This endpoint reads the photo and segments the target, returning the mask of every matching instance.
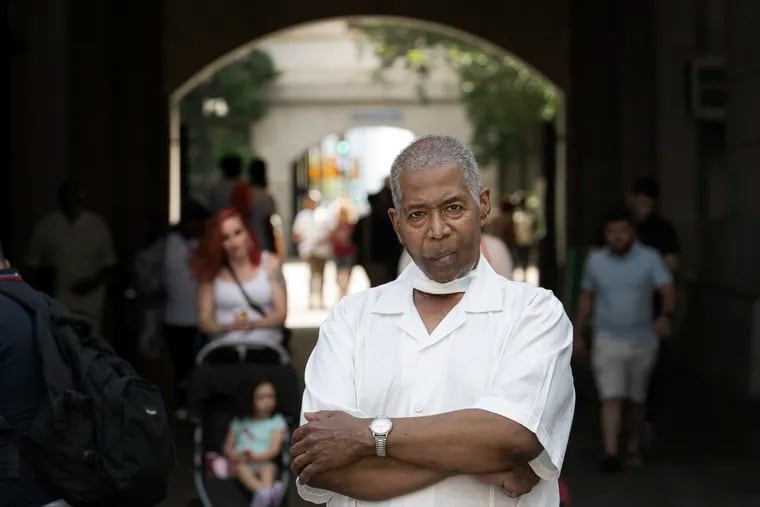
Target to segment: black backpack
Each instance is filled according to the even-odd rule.
[[[159,503],[166,495],[168,477],[174,455],[168,419],[160,392],[154,385],[139,377],[129,363],[118,357],[104,339],[94,335],[89,321],[71,314],[62,304],[19,281],[0,282],[0,292],[20,303],[33,317],[36,347],[40,356],[48,403],[43,403],[36,414],[33,427],[29,432],[13,435],[12,444],[61,497],[75,507],[115,506],[146,507]]]

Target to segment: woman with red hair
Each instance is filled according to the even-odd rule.
[[[282,329],[287,313],[287,300],[285,283],[280,262],[276,256],[259,250],[249,227],[237,211],[228,208],[220,211],[211,220],[194,256],[191,267],[198,284],[197,295],[199,328],[214,339],[260,343],[282,351],[283,334]]]

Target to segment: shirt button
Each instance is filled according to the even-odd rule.
[[[416,411],[414,412],[421,413],[423,410],[423,406],[421,404],[417,404],[414,409]]]

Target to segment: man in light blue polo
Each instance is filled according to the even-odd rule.
[[[605,455],[601,463],[603,471],[612,472],[620,471],[623,464],[618,448],[624,400],[630,401],[628,428],[629,434],[626,450],[626,463],[632,466],[641,462],[639,444],[649,378],[656,359],[660,338],[669,336],[675,300],[675,293],[671,275],[663,259],[657,251],[637,242],[634,225],[626,212],[611,213],[605,220],[605,247],[590,254],[586,262],[581,285],[582,289],[575,326],[575,353],[584,352],[582,333],[593,313],[593,333],[591,362],[601,403],[601,418]],[[662,295],[658,316],[653,316],[653,296],[656,290]]]

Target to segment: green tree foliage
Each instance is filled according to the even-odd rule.
[[[236,153],[244,157],[251,157],[249,131],[251,123],[263,117],[267,110],[266,87],[277,75],[274,64],[268,53],[260,50],[253,50],[245,56],[222,68],[187,94],[182,101],[181,112],[183,120],[190,130],[194,148],[196,163],[201,164],[206,169],[211,167],[220,156],[226,153]],[[227,105],[226,115],[210,114],[204,111],[204,103],[209,99],[222,99]]]
[[[449,65],[458,73],[462,100],[473,127],[472,145],[481,163],[486,164],[494,162],[503,167],[515,159],[524,155],[524,142],[541,123],[554,117],[560,99],[552,86],[518,60],[499,51],[448,34],[410,25],[402,25],[368,21],[356,23],[356,27],[364,33],[381,63],[381,71],[401,62],[424,79],[434,65]]]

